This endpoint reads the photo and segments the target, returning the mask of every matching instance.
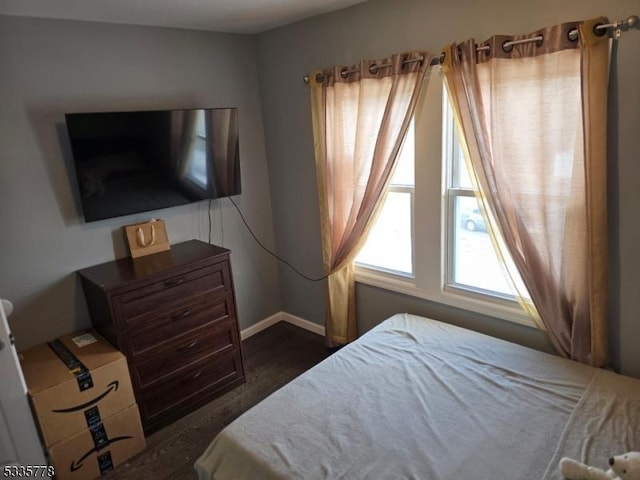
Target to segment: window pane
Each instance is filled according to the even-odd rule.
[[[469,172],[467,168],[464,155],[456,136],[455,147],[455,151],[456,159],[454,168],[456,169],[456,174],[454,175],[454,179],[453,186],[463,188],[473,188]]]
[[[390,182],[389,192],[380,214],[368,237],[367,241],[356,258],[356,263],[361,265],[408,275],[412,275],[412,199],[415,180],[414,169],[415,148],[414,121],[409,125],[405,139],[400,150],[395,170]]]
[[[406,136],[399,153],[396,168],[390,182],[393,185],[413,186],[415,184],[414,165],[415,140],[414,131],[414,122],[410,122]]]
[[[446,153],[444,157],[450,166],[448,181],[449,189],[457,189],[457,191],[449,190],[449,195],[454,195],[453,210],[447,212],[452,237],[447,248],[451,250],[448,255],[449,261],[453,264],[449,267],[447,283],[451,285],[467,287],[484,292],[489,295],[515,297],[516,293],[497,255],[487,230],[476,199],[473,195],[474,189],[457,133],[452,110],[445,91],[443,102]],[[515,280],[521,294],[527,296],[526,289],[519,275]],[[504,259],[509,266],[509,270],[514,272],[513,260],[509,257]]]
[[[486,230],[484,221],[479,210],[475,197],[456,196],[455,200],[453,238],[453,283],[512,296],[514,293],[499,262],[489,235]]]
[[[412,245],[411,222],[411,201],[412,193],[406,192],[389,192],[382,210],[376,222],[371,231],[366,243],[362,248],[356,259],[357,263],[408,274],[412,274],[412,261],[411,257]]]

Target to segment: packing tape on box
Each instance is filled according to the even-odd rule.
[[[103,474],[108,471],[113,469],[113,462],[111,456],[111,452],[107,451],[97,457],[98,466],[101,474]]]
[[[103,424],[101,423],[94,426],[89,429],[91,433],[92,438],[95,449],[97,451],[101,450],[109,441],[108,437]]]
[[[75,375],[79,388],[81,392],[93,387],[93,381],[90,372],[86,367],[60,340],[57,339],[47,343],[47,344],[65,365],[71,373]]]
[[[132,436],[119,436],[109,440],[105,433],[106,442],[103,442],[101,447],[96,446],[88,451],[77,460],[72,461],[70,468],[71,472],[77,471],[82,467],[85,460],[91,455],[107,447],[112,444],[125,440],[132,439]],[[110,452],[107,451],[102,454],[97,456],[97,460],[100,471],[103,473],[108,470],[113,468],[113,464]],[[94,445],[96,441],[94,437]]]
[[[102,422],[99,411],[98,406],[93,407],[88,409],[84,411],[86,421],[88,428],[90,428],[101,423]]]

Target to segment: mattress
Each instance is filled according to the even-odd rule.
[[[640,381],[591,367],[437,321],[408,314],[396,314],[262,401],[222,430],[194,465],[200,480],[311,479],[416,479],[441,480],[522,478],[553,480],[562,478],[556,465],[563,454],[603,466],[611,454],[639,448]]]

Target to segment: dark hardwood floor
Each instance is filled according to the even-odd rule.
[[[330,352],[325,348],[323,337],[284,322],[279,322],[243,342],[246,383],[214,400],[206,405],[146,438],[148,447],[142,453],[103,476],[100,480],[125,479],[169,479],[176,480],[197,478],[192,465],[210,443],[216,434],[242,413],[291,380],[328,356]]]

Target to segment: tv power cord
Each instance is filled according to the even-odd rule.
[[[316,278],[310,277],[306,275],[300,271],[289,262],[276,254],[266,247],[257,237],[247,222],[242,212],[239,208],[235,202],[231,197],[227,197],[233,205],[237,211],[245,226],[257,244],[264,250],[273,257],[286,265],[290,268],[297,274],[301,277],[309,281],[314,282],[318,282],[323,280],[327,278],[328,274],[323,275],[322,277]]]

